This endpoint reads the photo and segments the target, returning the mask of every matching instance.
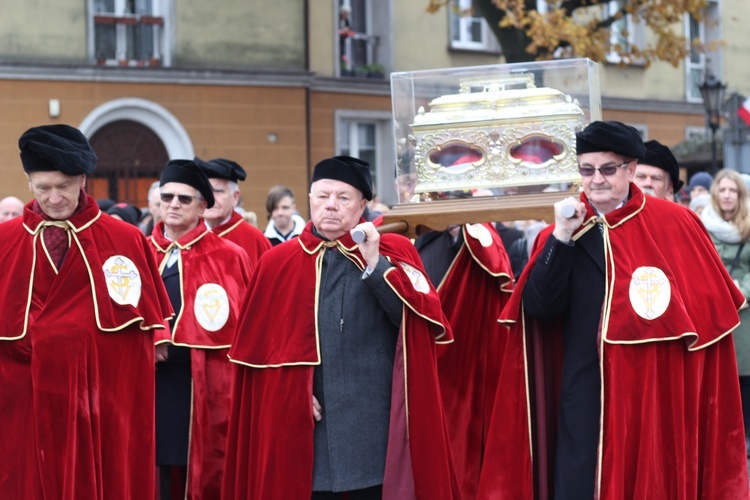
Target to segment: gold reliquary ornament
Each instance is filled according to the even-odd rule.
[[[414,190],[424,202],[431,199],[430,193],[487,188],[506,188],[512,186],[561,184],[579,181],[575,150],[575,133],[587,124],[588,120],[577,99],[554,88],[536,87],[534,74],[530,72],[513,74],[498,72],[464,77],[459,80],[458,93],[440,96],[430,101],[427,108],[420,106],[410,125],[411,133],[408,138],[412,151],[417,180]]]
[[[598,64],[588,59],[564,59],[558,60],[399,72],[390,74],[394,132],[396,203],[384,217],[382,230],[397,232],[413,237],[426,229],[441,230],[451,225],[470,223],[521,220],[552,220],[553,204],[567,196],[576,195],[580,183],[575,148],[575,134],[593,120],[601,120],[601,102]]]

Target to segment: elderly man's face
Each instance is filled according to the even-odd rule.
[[[206,201],[199,199],[199,194],[198,190],[189,185],[175,182],[168,182],[160,187],[161,199],[160,213],[165,226],[173,233],[185,233],[193,229],[197,224],[207,205]]]
[[[600,170],[595,170],[593,176],[582,176],[582,187],[589,201],[603,214],[609,213],[625,200],[629,192],[629,182],[634,178],[636,160],[629,161],[622,156],[612,152],[595,152],[578,155],[578,162],[580,167],[586,168],[617,167],[612,175],[603,175]]]
[[[0,222],[4,222],[13,218],[18,217],[23,213],[23,209],[24,205],[21,201],[14,197],[9,197],[0,201]]]
[[[54,220],[64,220],[69,218],[77,208],[80,192],[85,186],[85,175],[68,176],[59,171],[41,171],[28,173],[29,188],[38,202],[42,211]]]
[[[154,222],[155,223],[161,220],[161,216],[160,205],[161,207],[160,189],[158,188],[150,192],[148,198],[148,210],[151,215]]]
[[[313,183],[310,195],[311,217],[313,224],[320,234],[330,240],[335,240],[347,233],[359,223],[366,204],[366,200],[358,189],[342,181],[327,179],[321,179]]]
[[[633,182],[646,194],[672,201],[674,200],[674,194],[670,177],[666,171],[654,166],[642,164],[637,164]]]
[[[217,224],[222,222],[230,216],[238,202],[240,193],[235,184],[231,185],[230,181],[226,179],[210,178],[209,180],[212,186],[215,201],[213,207],[205,211],[204,218]]]

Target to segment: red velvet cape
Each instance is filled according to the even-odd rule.
[[[513,286],[512,271],[506,251],[496,230],[488,223],[470,231],[465,224],[463,230],[464,243],[438,288],[443,309],[454,333],[454,343],[438,346],[440,384],[462,498],[533,498],[532,462],[526,376],[524,340],[523,335],[512,334],[496,320],[507,301]]]
[[[3,306],[0,328],[0,446],[0,498],[110,499],[152,498],[154,493],[154,330],[163,329],[172,311],[154,261],[148,251],[146,241],[138,229],[101,213],[94,199],[86,196],[86,207],[65,222],[71,245],[58,272],[51,265],[42,246],[43,220],[27,205],[22,216],[0,225],[0,302]],[[140,298],[130,304],[118,304],[110,294],[112,284],[140,284]],[[125,257],[133,263],[121,279],[115,264],[105,264],[113,256]],[[134,295],[135,287],[118,289]]]
[[[609,499],[650,498],[716,498],[737,499],[750,497],[737,369],[731,332],[739,324],[738,309],[746,301],[723,266],[708,235],[696,215],[682,206],[643,194],[631,183],[631,197],[623,207],[598,219],[583,193],[580,197],[589,210],[580,231],[597,230],[597,220],[604,224],[606,288],[599,339],[602,392],[602,422],[596,490],[599,497]],[[631,305],[630,290],[635,270],[642,266],[656,267],[666,274],[672,295],[663,314],[651,320],[639,316]],[[541,361],[557,358],[546,349],[557,349],[560,335],[538,331],[538,325],[528,317],[523,320],[545,338],[535,337],[537,408],[553,402],[557,375],[545,373]],[[554,454],[555,418],[538,414],[536,436],[539,443],[542,474],[539,478],[540,498],[547,498]],[[513,323],[512,329],[522,328],[522,290],[527,278],[554,227],[550,226],[541,233],[530,261],[499,321]]]
[[[241,247],[247,254],[253,266],[262,254],[273,246],[262,232],[244,220],[240,214],[234,210],[228,221],[220,225],[213,228],[212,231],[220,237],[230,241]]]
[[[300,237],[275,247],[263,255],[254,276],[240,329],[230,351],[230,357],[237,365],[223,493],[223,498],[310,498],[313,474],[313,436],[314,422],[311,405],[313,370],[320,362],[316,314],[319,263],[327,246],[335,246],[361,269],[365,267],[364,260],[348,234],[333,242],[325,242],[314,235],[309,222]],[[454,498],[458,495],[439,389],[436,362],[436,342],[449,342],[452,338],[437,295],[425,277],[417,252],[408,240],[398,235],[381,235],[380,251],[394,266],[386,272],[385,279],[405,304],[394,366],[391,418],[383,497],[393,499],[417,498],[434,499]],[[412,268],[429,288],[427,293],[418,292],[402,264]]]
[[[241,248],[209,231],[201,219],[195,229],[173,242],[164,237],[163,221],[157,224],[150,239],[152,250],[163,271],[174,245],[180,249],[178,263],[180,270],[182,306],[173,328],[171,341],[175,345],[191,347],[192,413],[190,444],[188,463],[187,498],[217,498],[220,493],[231,393],[232,368],[227,358],[228,348],[236,330],[241,304],[244,299],[252,269],[248,256]],[[229,312],[226,322],[219,330],[211,331],[202,326],[196,316],[196,296],[201,286],[207,284],[219,284],[225,290]]]

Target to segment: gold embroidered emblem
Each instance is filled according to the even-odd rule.
[[[671,285],[665,273],[659,268],[648,266],[643,266],[636,269],[632,274],[629,292],[629,296],[631,305],[636,313],[644,319],[652,320],[657,318],[666,312],[671,299]]]
[[[428,280],[426,278],[419,270],[408,264],[403,262],[399,262],[401,266],[407,275],[413,286],[416,291],[426,294],[430,292],[430,288]]]
[[[213,283],[205,283],[197,290],[194,305],[194,314],[200,326],[209,331],[217,331],[225,325],[229,317],[230,310],[228,296],[226,292],[220,285]]]
[[[492,236],[486,226],[476,223],[478,224],[467,224],[467,231],[469,235],[480,242],[483,247],[490,247],[493,241]]]
[[[121,255],[116,255],[107,259],[102,267],[106,281],[108,293],[111,299],[118,304],[123,305],[130,305],[137,307],[140,297],[142,284],[138,270],[133,261],[126,257]]]

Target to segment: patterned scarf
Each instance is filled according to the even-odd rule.
[[[43,243],[53,262],[58,269],[60,268],[68,249],[68,240],[67,229],[49,224],[42,229]],[[85,209],[87,201],[86,193],[82,189],[79,195],[78,204],[71,217],[81,212]],[[37,200],[34,200],[30,209],[46,221],[53,221],[41,208]]]

